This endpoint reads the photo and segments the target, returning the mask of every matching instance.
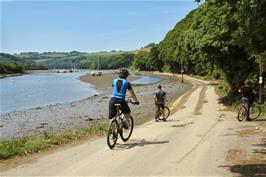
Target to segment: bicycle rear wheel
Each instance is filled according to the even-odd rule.
[[[133,131],[134,121],[133,122],[133,117],[131,116],[128,118],[124,117],[124,120],[122,120],[127,122],[124,122],[128,125],[126,126],[128,127],[122,126],[122,129],[120,133],[121,139],[125,142],[129,139]]]
[[[114,120],[111,120],[109,126],[107,134],[107,143],[109,148],[112,149],[113,149],[113,148],[115,145],[117,141],[118,137],[118,133],[119,129],[117,120],[116,119],[112,119]]]
[[[249,112],[250,116],[249,116],[251,120],[255,120],[256,119],[260,116],[261,112],[260,106],[256,104],[255,104],[250,107]]]
[[[164,108],[164,113],[165,114],[161,113],[159,119],[164,120],[164,121],[169,117],[170,113],[170,109],[166,106]]]
[[[242,105],[239,110],[238,112],[238,116],[237,117],[238,121],[241,121],[239,122],[243,121],[246,116],[247,112],[247,110],[245,106],[243,105]]]

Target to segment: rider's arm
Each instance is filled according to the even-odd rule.
[[[131,95],[134,100],[134,101],[139,103],[139,102],[132,87],[130,83],[128,83],[128,89]]]
[[[158,101],[157,100],[156,91],[153,95],[154,99],[154,102]]]
[[[129,91],[131,95],[135,102],[139,102],[137,98],[133,89],[130,89]]]

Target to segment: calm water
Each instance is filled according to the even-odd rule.
[[[0,86],[1,106],[1,113],[3,113],[15,110],[19,110],[52,104],[59,103],[75,101],[83,99],[87,97],[92,96],[97,93],[93,86],[89,84],[82,82],[77,78],[82,75],[86,72],[80,72],[78,73],[63,73],[59,74],[55,73],[46,74],[33,74],[14,77],[8,77],[0,80],[1,88]]]
[[[85,74],[85,72],[81,72],[77,73],[64,73],[56,74],[58,73],[33,74],[13,77],[9,77],[0,79],[0,86],[1,108],[0,106],[1,113],[4,113],[16,110],[21,110],[29,108],[34,108],[39,106],[43,106],[51,104],[61,103],[75,101],[83,99],[92,96],[97,93],[97,92],[92,85],[82,82],[78,79],[80,76]],[[140,76],[140,78],[131,83],[138,84],[148,84],[155,83],[161,80],[160,78],[156,77],[144,76]]]
[[[145,84],[143,85],[148,84],[152,84],[160,81],[162,79],[158,77],[145,76],[141,76],[140,78],[136,80],[131,82],[133,84]]]

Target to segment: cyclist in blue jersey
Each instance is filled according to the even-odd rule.
[[[131,85],[127,78],[130,74],[127,69],[121,69],[119,75],[119,77],[113,80],[112,87],[113,85],[113,92],[111,98],[109,102],[109,119],[111,119],[116,116],[116,113],[115,104],[121,104],[121,109],[126,118],[128,118],[130,115],[130,109],[125,99],[126,95],[126,91],[129,90],[130,93],[136,104],[139,104],[139,102]]]

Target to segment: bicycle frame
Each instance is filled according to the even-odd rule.
[[[117,112],[116,115],[115,119],[117,120],[119,126],[118,127],[119,134],[121,132],[122,128],[122,121],[124,117],[124,114],[122,113],[121,106],[122,105],[118,104],[116,106],[115,104]]]

